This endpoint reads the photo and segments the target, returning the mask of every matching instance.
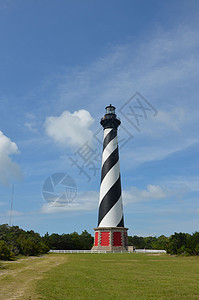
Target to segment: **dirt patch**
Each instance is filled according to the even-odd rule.
[[[115,265],[122,266],[130,266],[133,265],[129,262],[125,262],[121,263],[122,262],[119,262],[115,263]],[[136,261],[136,266],[141,265],[141,263]]]
[[[42,279],[45,273],[52,268],[57,266],[67,261],[68,257],[60,255],[59,256],[49,255],[39,257],[31,257],[11,262],[3,262],[3,266],[7,266],[7,269],[0,270],[0,300],[27,299],[38,299],[34,292],[34,285],[36,281]]]
[[[165,261],[171,262],[171,260],[166,259],[162,260],[161,259],[157,260],[159,259],[155,259],[153,260],[149,260],[147,261],[154,262],[167,262]],[[174,261],[172,261],[172,262],[173,262]]]
[[[156,254],[147,254],[147,256],[159,256],[163,254],[158,253],[154,253]]]
[[[134,262],[139,260],[119,260],[119,262]],[[118,260],[99,260],[101,261],[106,262],[115,261],[113,262],[118,262]]]

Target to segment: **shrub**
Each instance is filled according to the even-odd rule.
[[[0,260],[12,260],[14,256],[10,249],[9,249],[4,241],[0,241]]]

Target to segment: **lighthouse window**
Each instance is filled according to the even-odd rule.
[[[106,114],[115,114],[115,107],[111,106],[108,106],[106,109]]]

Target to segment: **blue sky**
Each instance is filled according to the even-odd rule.
[[[12,223],[28,230],[32,229],[42,234],[55,232],[60,233],[80,232],[85,229],[92,233],[97,224],[98,203],[102,144],[102,132],[99,122],[105,111],[104,108],[111,103],[116,106],[116,113],[123,123],[118,133],[120,144],[120,161],[125,219],[125,226],[129,228],[129,234],[143,236],[164,234],[168,236],[176,232],[191,232],[198,231],[199,217],[199,172],[198,101],[199,87],[198,83],[199,67],[199,1],[127,1],[112,0],[106,1],[63,1],[59,0],[29,1],[0,0],[0,139],[0,223],[9,223],[12,189],[14,183],[14,194]],[[77,189],[73,199],[69,197],[65,205],[48,203],[42,193],[44,183],[49,176],[60,173],[74,181]],[[55,193],[61,194],[65,191],[63,186],[54,185]],[[81,155],[83,148],[90,149],[89,158]],[[145,114],[139,107],[140,102],[146,109]],[[132,114],[132,107],[137,114],[137,120]],[[77,167],[84,167],[84,173]]]

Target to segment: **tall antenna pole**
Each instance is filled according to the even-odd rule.
[[[10,214],[10,218],[9,225],[12,226],[12,213],[13,207],[14,193],[14,185],[13,183],[12,190],[11,204]]]

